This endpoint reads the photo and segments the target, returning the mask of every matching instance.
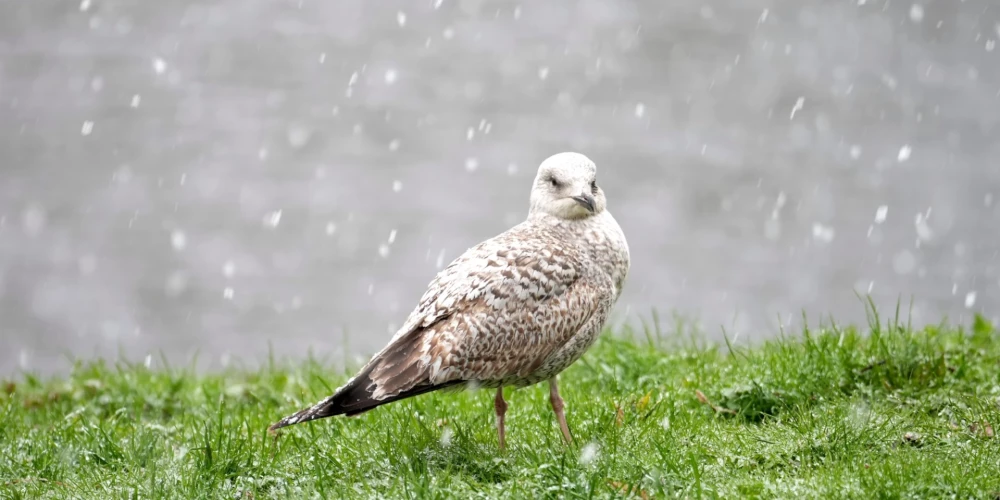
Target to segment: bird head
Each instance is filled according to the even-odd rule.
[[[529,214],[545,213],[563,219],[575,220],[594,216],[604,211],[606,207],[606,199],[602,189],[596,183],[596,165],[584,155],[572,152],[562,152],[549,157],[540,164],[531,192]]]

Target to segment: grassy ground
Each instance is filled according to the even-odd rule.
[[[0,397],[0,498],[197,498],[404,497],[437,498],[724,497],[845,498],[954,497],[997,498],[1000,494],[1000,442],[993,431],[1000,423],[1000,336],[981,318],[970,328],[944,326],[913,331],[904,325],[874,321],[865,335],[852,328],[815,329],[751,347],[707,346],[665,335],[606,336],[560,379],[576,446],[563,446],[543,385],[508,393],[508,452],[497,452],[491,394],[483,392],[431,394],[384,407],[354,419],[333,418],[284,429],[276,440],[264,430],[271,421],[325,395],[346,378],[313,362],[299,367],[199,375],[185,369],[149,370],[140,365],[81,364],[69,377],[43,381],[28,377],[6,383]]]

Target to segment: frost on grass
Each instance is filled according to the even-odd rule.
[[[443,430],[440,438],[440,442],[441,446],[446,448],[450,446],[452,442],[453,436],[453,429],[449,426],[445,426]]]
[[[591,442],[583,447],[580,453],[579,462],[580,460],[581,465],[588,466],[595,462],[599,455],[599,447],[597,443]]]

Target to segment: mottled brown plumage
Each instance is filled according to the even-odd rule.
[[[528,219],[497,236],[472,247],[444,269],[434,279],[406,321],[384,349],[375,355],[359,373],[331,396],[272,425],[272,429],[334,415],[356,415],[386,403],[447,387],[471,386],[497,388],[496,409],[501,448],[504,442],[504,415],[507,406],[502,394],[502,386],[525,386],[549,379],[551,401],[565,439],[570,440],[555,376],[579,358],[594,343],[621,292],[629,267],[629,254],[625,236],[607,209],[603,191],[596,184],[596,167],[587,157],[576,153],[560,153],[542,162],[533,185]]]

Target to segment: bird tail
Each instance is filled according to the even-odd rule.
[[[336,415],[355,416],[385,404],[445,388],[461,385],[464,381],[456,380],[439,383],[432,383],[427,370],[420,358],[421,352],[417,346],[422,342],[422,330],[416,329],[397,338],[378,354],[351,380],[332,395],[307,408],[288,416],[273,424],[268,429],[272,431],[291,425]]]
[[[339,415],[356,416],[385,404],[460,384],[463,382],[458,380],[440,384],[420,384],[392,395],[376,400],[373,395],[375,386],[370,376],[373,367],[369,366],[333,394],[311,406],[286,417],[271,425],[268,430],[272,432],[284,427],[313,420]]]
[[[370,368],[363,371],[353,378],[344,386],[340,388],[332,395],[311,406],[283,418],[269,427],[269,432],[288,426],[317,419],[340,415],[346,415],[350,416],[359,414],[376,407],[383,402],[372,399]]]

